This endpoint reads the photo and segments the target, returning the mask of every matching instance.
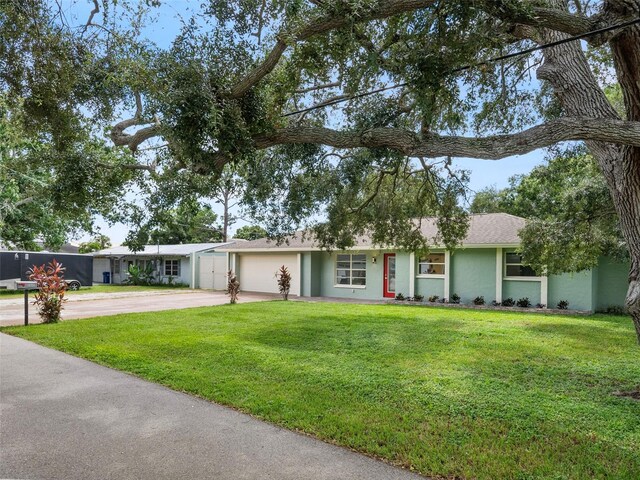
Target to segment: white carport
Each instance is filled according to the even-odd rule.
[[[201,259],[210,257],[217,260],[205,261],[215,263],[215,268],[211,268],[211,275],[216,278],[226,271],[226,254],[215,254],[216,249],[230,245],[234,242],[224,243],[203,243],[164,245],[145,245],[141,251],[134,252],[125,246],[111,247],[94,253],[94,259],[93,282],[102,283],[104,272],[109,272],[110,283],[121,284],[127,279],[129,266],[136,265],[146,269],[150,264],[156,280],[166,283],[170,281],[186,284],[193,288],[213,288],[206,286],[200,286],[200,263]],[[219,279],[217,283],[211,282],[214,288],[221,285]],[[206,264],[205,271],[209,270],[209,263]]]

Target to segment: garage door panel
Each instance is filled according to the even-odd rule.
[[[292,277],[290,293],[293,295],[300,295],[299,289],[300,283],[298,268],[298,258],[297,254],[241,254],[239,257],[239,278],[241,290],[270,293],[278,293],[278,289],[276,273],[283,264],[287,267]]]

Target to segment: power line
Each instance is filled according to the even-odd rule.
[[[473,64],[470,64],[450,70],[447,74],[462,72],[477,67],[520,56],[568,43],[586,38],[640,23],[640,18],[594,30],[545,44],[540,45],[523,50],[491,58],[487,60]],[[408,86],[409,82],[404,82],[340,98],[295,111],[283,114],[282,117],[286,117],[295,115],[334,105],[340,103],[368,96],[386,91]]]

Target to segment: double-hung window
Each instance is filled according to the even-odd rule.
[[[537,275],[535,271],[529,266],[523,265],[522,256],[514,252],[506,252],[506,259],[505,263],[506,267],[506,277],[536,277]]]
[[[336,285],[353,286],[361,287],[366,286],[366,255],[362,254],[338,254],[336,258]]]
[[[426,256],[420,257],[418,264],[418,275],[445,275],[445,253],[441,253],[431,253]]]
[[[167,259],[166,261],[165,259],[164,271],[164,275],[167,276],[179,276],[180,274],[180,260],[174,259],[170,259],[172,260]]]

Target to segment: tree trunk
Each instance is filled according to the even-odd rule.
[[[229,213],[229,193],[226,189],[223,193],[223,242],[228,242]]]
[[[640,147],[624,146],[621,153],[621,165],[614,195],[614,202],[620,218],[621,227],[626,240],[631,258],[631,268],[629,274],[629,286],[626,297],[626,305],[633,320],[637,336],[640,344]],[[622,90],[628,120],[640,121],[640,25],[634,25],[612,39],[611,46],[618,80]],[[635,16],[640,16],[640,0],[618,0],[607,2],[607,7],[616,13],[623,14],[632,11]]]
[[[607,182],[631,259],[631,265],[626,303],[635,326],[638,341],[640,344],[640,148],[586,140],[586,145],[597,161]],[[617,114],[607,99],[591,71],[581,46],[577,41],[544,50],[545,61],[538,71],[538,77],[550,83],[566,114],[570,116],[588,116],[600,118],[618,118]],[[628,120],[640,120],[640,26],[636,25],[626,29],[611,40],[615,66],[624,97]],[[604,7],[615,12],[615,8],[622,8],[626,11],[631,8],[640,15],[640,0],[609,0]],[[557,31],[545,30],[542,36],[545,44],[568,36]],[[566,1],[554,0],[554,7],[566,9]]]

